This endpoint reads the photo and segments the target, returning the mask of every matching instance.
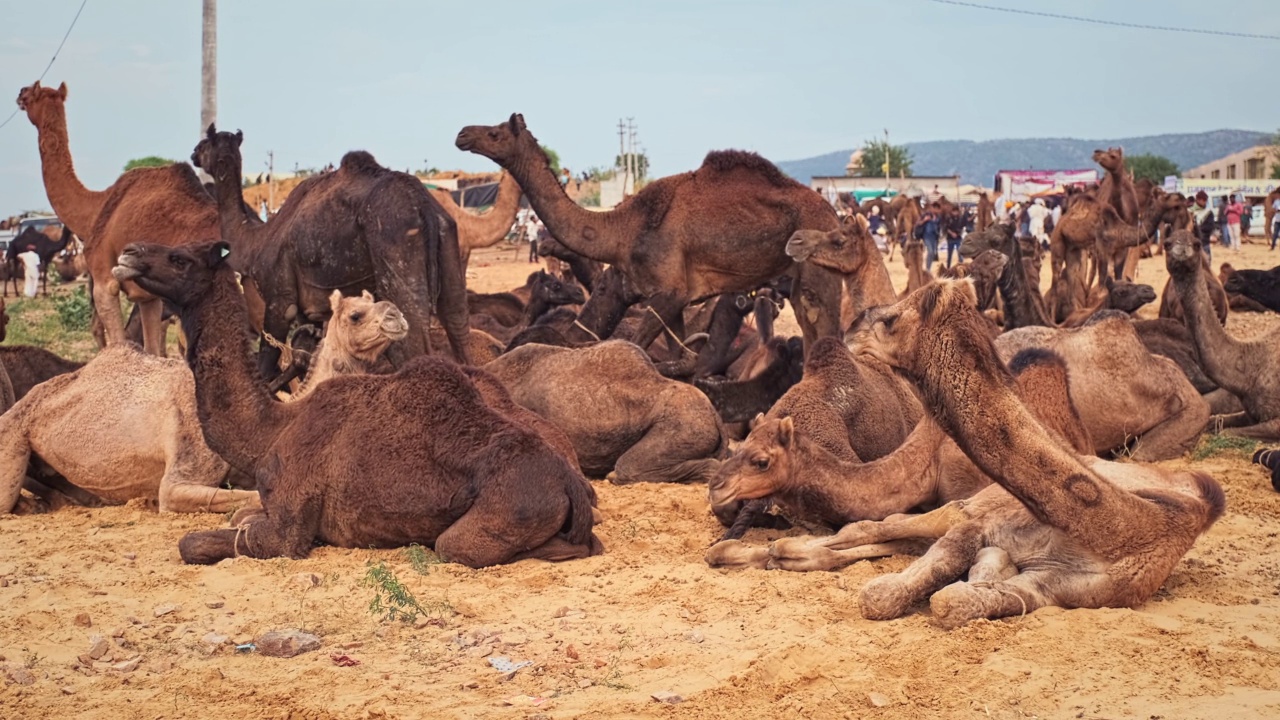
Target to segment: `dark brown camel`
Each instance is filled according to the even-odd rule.
[[[729,151],[710,152],[698,170],[656,180],[610,212],[591,212],[570,200],[550,168],[549,160],[519,114],[512,114],[508,122],[493,126],[468,126],[457,135],[457,147],[495,160],[514,176],[551,234],[572,251],[618,268],[629,278],[634,302],[647,297],[654,317],[631,339],[646,348],[666,326],[682,338],[681,315],[686,304],[722,293],[751,290],[788,271],[799,272],[798,283],[811,291],[804,302],[814,304],[796,313],[808,345],[819,337],[839,335],[839,284],[820,269],[797,267],[783,250],[788,238],[799,229],[831,230],[839,226],[835,210],[818,194],[784,175],[770,162],[752,153]]]
[[[329,293],[336,288],[348,296],[367,290],[399,307],[409,325],[409,334],[386,354],[398,368],[410,358],[429,351],[428,329],[432,315],[437,314],[448,335],[455,360],[466,363],[468,327],[465,288],[454,224],[416,177],[382,168],[366,151],[347,152],[337,171],[311,176],[295,188],[277,216],[265,223],[243,202],[240,145],[243,133],[217,132],[212,124],[192,155],[192,162],[214,178],[218,211],[224,239],[237,248],[230,262],[247,278],[246,293],[259,295],[266,305],[261,329],[277,339],[286,337],[293,321],[320,324],[330,316]],[[259,357],[260,374],[273,378],[280,351],[265,345]]]
[[[350,376],[328,380],[299,402],[278,404],[260,383],[250,352],[253,337],[247,306],[228,260],[230,245],[220,242],[183,248],[133,244],[127,247],[115,271],[120,280],[131,280],[177,307],[189,342],[187,357],[193,373],[201,427],[209,446],[235,468],[256,477],[264,512],[246,519],[238,528],[190,533],[178,545],[184,562],[204,565],[241,554],[259,558],[307,556],[316,541],[343,547],[394,547],[416,542],[430,546],[446,561],[481,567],[523,559],[568,560],[602,552],[593,532],[592,490],[580,473],[536,431],[489,403],[464,371],[445,359],[418,356],[393,375]]]
[[[473,327],[480,329],[504,343],[509,343],[519,332],[529,327],[555,308],[567,305],[579,305],[587,301],[582,287],[573,282],[564,282],[559,278],[544,271],[535,272],[532,280],[530,298],[523,306],[514,324],[508,326],[503,322],[484,322],[490,318],[484,314],[471,315],[470,320]],[[505,298],[472,303],[469,294],[469,304],[474,308],[487,309],[501,307],[504,320],[510,319],[510,306]],[[513,299],[517,299],[508,292],[497,295],[506,295]]]
[[[1234,310],[1238,305],[1243,309],[1258,312],[1280,312],[1280,266],[1266,270],[1248,269],[1236,270],[1224,262],[1220,268],[1220,279],[1229,298],[1230,305]]]
[[[15,393],[15,399],[21,399],[35,386],[53,377],[82,368],[84,364],[64,359],[45,349],[27,345],[15,346],[0,346],[0,363],[4,368]]]
[[[17,236],[11,240],[5,255],[5,261],[8,266],[10,279],[14,286],[14,293],[16,297],[21,294],[17,284],[19,276],[17,268],[20,253],[30,251],[38,254],[41,282],[41,294],[47,296],[48,269],[55,256],[67,247],[73,235],[70,229],[64,225],[57,229],[58,239],[52,239],[47,232],[43,232],[32,227],[27,227]],[[8,285],[6,284],[3,295],[8,296]]]

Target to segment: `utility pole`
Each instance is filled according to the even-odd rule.
[[[274,169],[274,154],[273,150],[268,150],[268,214],[274,211],[275,206],[274,197],[275,182]]]
[[[625,126],[623,121],[620,117],[618,124],[618,131],[620,147],[617,167],[622,170],[624,175],[623,181],[622,194],[625,198],[629,173],[627,162],[625,144]]]
[[[217,75],[216,0],[203,0],[202,47],[202,61],[201,124],[199,137],[203,137],[208,127],[216,122],[217,92]]]
[[[629,175],[632,180],[632,193],[634,194],[638,180],[638,175],[636,171],[635,152],[636,128],[633,117],[627,117],[628,144],[628,151],[627,158]]]
[[[887,195],[890,187],[891,147],[889,143],[889,132],[887,128],[884,130],[885,140],[885,157],[883,166],[883,170],[885,174],[886,184],[886,190],[885,195]]]

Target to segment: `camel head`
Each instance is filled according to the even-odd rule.
[[[964,259],[973,259],[985,251],[992,249],[1007,253],[1014,234],[1015,226],[1011,223],[1004,223],[996,222],[984,230],[972,232],[964,236],[959,249],[960,256]]]
[[[197,245],[173,247],[147,243],[132,243],[124,248],[111,274],[120,282],[131,281],[148,292],[164,299],[180,308],[188,307],[209,294],[214,284],[217,271],[224,265],[231,251],[225,240]]]
[[[193,165],[206,171],[218,182],[232,180],[239,182],[242,164],[240,149],[244,134],[239,130],[234,133],[217,131],[215,125],[211,123],[207,129],[206,136],[199,141],[190,157]]]
[[[913,379],[923,378],[932,365],[947,365],[959,351],[959,341],[979,340],[990,344],[990,339],[983,327],[983,317],[978,313],[976,292],[971,279],[957,280],[939,280],[915,291],[894,305],[872,308],[865,312],[855,331],[855,353],[883,363]],[[948,358],[935,357],[944,353]]]
[[[1224,262],[1223,267],[1220,271],[1220,277],[1225,276],[1223,283],[1223,288],[1227,293],[1236,294],[1243,294],[1246,288],[1245,278]],[[0,327],[0,340],[3,339],[2,327]]]
[[[17,100],[18,107],[27,113],[29,120],[35,125],[39,127],[47,120],[51,120],[62,114],[64,102],[67,96],[67,87],[64,81],[57,89],[42,86],[37,80],[33,85],[22,89],[19,93]]]
[[[978,254],[971,262],[970,274],[973,278],[993,283],[999,278],[1008,262],[1008,256],[998,250],[988,249]]]
[[[1109,291],[1108,307],[1131,314],[1143,306],[1154,301],[1157,296],[1152,286],[1123,280],[1114,280],[1108,276],[1106,280]]]
[[[796,231],[788,241],[785,250],[786,254],[797,262],[809,262],[845,275],[856,273],[867,260],[867,248],[875,246],[868,242],[870,238],[866,219],[860,216],[842,218],[840,230],[825,231],[805,229]]]
[[[1176,230],[1163,241],[1167,269],[1171,277],[1178,279],[1194,278],[1200,271],[1203,251],[1201,241],[1196,235],[1186,230]]]
[[[338,350],[344,355],[372,363],[394,342],[402,339],[408,334],[408,323],[399,309],[389,301],[375,302],[373,295],[367,291],[356,297],[343,297],[340,291],[334,290],[330,297],[331,316],[325,331],[325,343]]]
[[[583,288],[575,283],[566,283],[556,276],[544,271],[538,271],[533,279],[531,291],[531,296],[539,299],[553,306],[585,303],[586,299]]]
[[[733,455],[723,463],[709,484],[709,498],[713,508],[725,506],[740,500],[748,500],[768,496],[785,487],[790,475],[790,462],[795,443],[794,420],[790,417],[769,420],[758,414],[752,422],[750,434],[737,447]]]
[[[528,157],[533,151],[537,151],[536,157],[549,164],[537,141],[527,129],[523,116],[514,112],[507,122],[492,126],[484,126],[476,125],[464,127],[457,136],[455,144],[460,150],[471,152],[484,156],[507,168],[521,158]]]
[[[1108,171],[1119,171],[1124,165],[1123,154],[1123,150],[1117,147],[1113,147],[1106,150],[1096,149],[1092,155],[1092,159]]]

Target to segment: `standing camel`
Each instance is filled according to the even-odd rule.
[[[788,238],[798,229],[835,230],[839,225],[834,208],[815,192],[785,176],[773,164],[751,152],[711,151],[699,169],[654,181],[610,212],[590,212],[570,200],[550,168],[549,160],[519,114],[512,114],[508,121],[494,126],[468,126],[459,131],[457,147],[491,158],[514,176],[551,234],[569,250],[619,268],[628,277],[635,292],[631,303],[647,297],[651,312],[632,340],[646,348],[666,326],[683,338],[682,309],[691,302],[726,293],[749,291],[786,272],[796,272],[800,287],[797,317],[807,347],[819,337],[839,335],[840,279],[820,269],[796,264],[783,252]]]
[[[475,215],[462,208],[454,201],[450,192],[437,188],[427,190],[441,207],[456,223],[461,267],[465,274],[471,252],[476,249],[491,247],[504,239],[514,223],[519,210],[522,190],[510,173],[503,173],[499,183],[496,200],[492,208],[484,215]]]
[[[413,356],[429,352],[428,327],[438,299],[440,318],[448,334],[455,360],[467,362],[468,314],[455,225],[415,177],[383,168],[367,152],[347,152],[337,170],[310,177],[297,186],[275,217],[265,223],[244,204],[241,183],[241,133],[218,132],[212,124],[192,154],[192,162],[213,177],[223,237],[237,249],[232,263],[266,304],[261,328],[275,338],[285,338],[294,319],[319,323],[330,315],[329,293],[336,289],[352,295],[366,289],[399,307],[409,325],[407,337],[388,351],[388,358],[398,367]],[[259,355],[259,369],[265,377],[274,376],[280,350],[267,345]]]
[[[75,173],[69,148],[65,111],[66,83],[55,90],[36,83],[20,91],[17,102],[37,129],[45,188],[54,213],[83,241],[96,319],[100,322],[103,335],[99,342],[111,347],[126,341],[125,326],[118,303],[121,290],[137,305],[142,324],[144,348],[149,354],[164,355],[164,345],[161,302],[131,282],[117,282],[110,272],[124,246],[139,239],[170,246],[216,240],[221,236],[216,207],[189,165],[181,163],[155,168],[141,168],[126,172],[108,189],[95,192],[84,187]]]

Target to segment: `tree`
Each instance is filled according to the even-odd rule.
[[[1270,179],[1275,180],[1280,180],[1280,131],[1271,137],[1270,145],[1271,147],[1270,152],[1273,164],[1271,172]]]
[[[891,145],[882,140],[868,140],[863,146],[854,175],[864,177],[883,177],[886,173],[884,165],[887,156],[889,165],[888,174],[893,177],[913,176],[912,167],[913,159],[905,146],[899,146]]]
[[[1166,157],[1150,154],[1125,157],[1127,167],[1133,174],[1135,181],[1145,178],[1160,186],[1166,176],[1177,176],[1180,172],[1177,165]]]
[[[615,157],[615,167],[622,168],[626,168],[626,161],[633,155],[635,164],[634,166],[638,181],[642,181],[647,177],[648,165],[647,156],[643,153],[630,153],[623,155],[619,155]]]
[[[147,157],[131,159],[126,164],[124,168],[126,172],[135,168],[158,167],[165,167],[176,163],[175,160],[163,158],[158,156],[147,156]]]
[[[561,170],[560,165],[560,159],[557,152],[545,145],[539,145],[548,158],[552,171],[558,178]]]

